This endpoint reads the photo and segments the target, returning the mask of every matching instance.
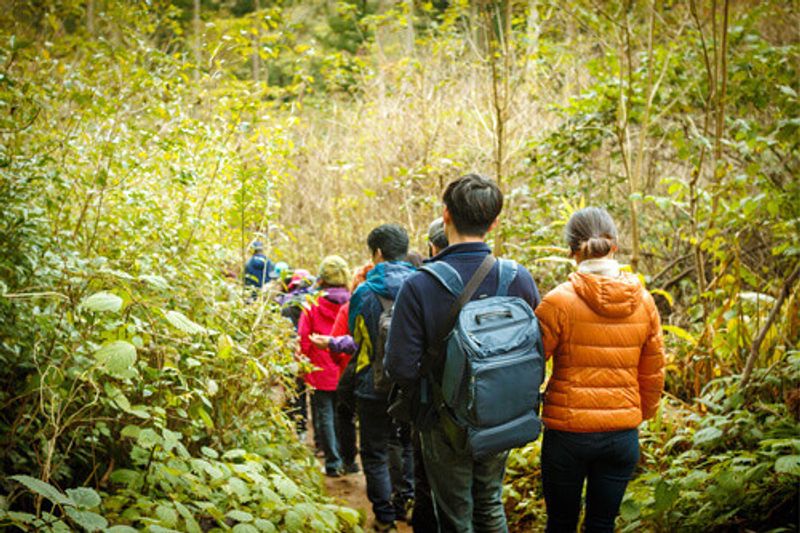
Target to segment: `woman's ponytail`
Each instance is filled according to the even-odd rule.
[[[570,218],[565,229],[566,240],[573,254],[580,252],[583,259],[599,258],[607,255],[617,246],[617,230],[612,218],[605,209],[594,207],[589,207],[576,211]]]

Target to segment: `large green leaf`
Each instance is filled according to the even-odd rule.
[[[254,523],[258,530],[262,532],[269,533],[276,533],[278,530],[276,526],[271,522],[265,519],[257,518]]]
[[[191,335],[205,333],[207,329],[194,322],[178,311],[167,311],[165,314],[166,319],[177,329],[183,332]]]
[[[55,503],[65,505],[72,505],[73,503],[70,499],[54,486],[36,478],[25,475],[17,475],[13,476],[10,476],[10,479],[17,481],[30,490],[42,496]]]
[[[635,500],[631,499],[627,499],[623,501],[620,507],[620,515],[623,519],[627,521],[631,521],[637,519],[640,515],[641,511],[639,505]]]
[[[349,507],[337,506],[336,510],[336,514],[346,522],[350,527],[354,527],[360,522],[361,518],[360,514],[356,510]]]
[[[694,438],[694,445],[702,445],[713,442],[721,437],[723,433],[719,428],[711,426],[699,430],[695,433]]]
[[[96,491],[88,487],[78,487],[80,488],[67,489],[66,492],[71,501],[74,502],[75,506],[79,508],[89,509],[97,507],[101,504],[101,498]]]
[[[128,486],[138,482],[141,478],[142,474],[134,470],[128,469],[117,469],[112,472],[110,479],[112,482],[117,483]]]
[[[174,504],[179,513],[183,518],[185,522],[185,528],[188,533],[202,533],[202,529],[196,520],[191,512],[186,506],[181,503],[176,501]]]
[[[163,505],[159,505],[155,510],[156,515],[163,525],[172,528],[178,525],[178,514],[171,506]]]
[[[233,533],[259,533],[259,530],[255,526],[248,523],[240,523],[235,525],[232,529]]]
[[[284,516],[284,524],[287,530],[291,532],[301,531],[303,528],[303,518],[300,514],[295,511],[290,509]]]
[[[107,372],[113,375],[120,375],[131,369],[136,360],[136,349],[130,342],[119,340],[105,344],[95,352],[95,357],[103,366]]]
[[[800,455],[790,455],[786,456],[783,456],[778,459],[775,464],[775,472],[782,473],[791,474],[796,476],[800,476]]]
[[[108,521],[102,516],[94,512],[78,510],[72,507],[68,507],[66,510],[67,515],[77,524],[87,531],[91,532],[105,529],[108,525]]]
[[[81,303],[81,307],[97,312],[118,312],[121,308],[123,301],[119,296],[108,292],[98,292],[84,299]]]
[[[238,510],[230,510],[225,516],[238,522],[252,522],[254,518],[253,515],[247,512]]]
[[[149,449],[157,445],[163,445],[163,438],[154,430],[150,428],[145,428],[140,431],[136,437],[138,445],[145,449]]]
[[[280,475],[273,475],[272,478],[273,484],[280,494],[287,499],[291,499],[297,496],[299,492],[297,485],[292,480]]]

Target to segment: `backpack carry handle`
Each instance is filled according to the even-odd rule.
[[[477,314],[475,317],[477,324],[481,324],[482,320],[493,317],[498,317],[513,318],[512,312],[507,310],[503,311],[490,312],[481,314]]]

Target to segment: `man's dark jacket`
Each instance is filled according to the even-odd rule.
[[[455,298],[443,285],[430,274],[418,271],[406,280],[397,296],[385,355],[385,371],[391,379],[404,387],[416,386],[421,377],[420,368],[423,359],[428,357],[427,350],[431,344],[436,350],[439,362],[443,362],[444,340],[449,333],[444,324]],[[459,273],[465,285],[491,250],[484,242],[454,244],[430,260],[447,262]],[[534,310],[540,301],[540,296],[536,285],[529,272],[520,265],[515,279],[509,287],[508,295],[523,298]],[[496,263],[473,296],[472,300],[496,295],[498,280],[498,268]],[[441,366],[434,368],[434,375],[439,376],[441,371]]]
[[[378,295],[393,301],[404,282],[416,270],[410,263],[395,261],[378,263],[367,275],[366,281],[359,286],[352,296],[349,310],[348,325],[358,349],[354,357],[356,361],[356,397],[373,400],[386,400],[387,394],[375,390],[371,363],[374,353],[374,346],[379,336],[379,321],[383,308]]]

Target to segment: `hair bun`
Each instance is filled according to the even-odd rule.
[[[581,244],[581,251],[583,256],[587,259],[604,257],[611,252],[614,244],[612,240],[606,237],[592,237]]]

